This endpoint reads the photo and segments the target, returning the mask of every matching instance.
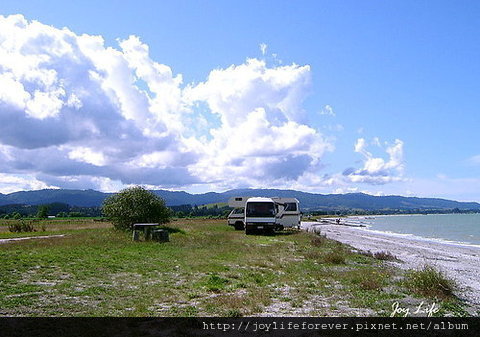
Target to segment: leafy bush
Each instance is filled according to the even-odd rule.
[[[170,219],[170,211],[165,205],[165,201],[153,193],[139,186],[134,187],[127,188],[114,195],[107,198],[102,205],[102,212],[113,224],[117,229],[132,230],[132,225],[136,223],[167,223]]]
[[[441,272],[435,269],[434,267],[426,265],[420,270],[410,271],[407,275],[405,285],[410,289],[416,293],[429,297],[447,298],[452,297],[455,286],[455,282],[449,279]]]
[[[17,233],[24,232],[32,232],[37,231],[34,229],[33,222],[31,221],[21,220],[18,222],[10,223],[8,227],[10,232],[19,232]]]

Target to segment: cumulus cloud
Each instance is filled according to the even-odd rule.
[[[202,101],[207,103],[211,113],[218,116],[222,127],[210,129],[211,140],[198,143],[201,152],[211,154],[202,156],[198,163],[190,167],[198,176],[202,176],[212,183],[220,177],[225,181],[233,181],[227,177],[236,177],[237,183],[253,186],[273,182],[279,180],[285,183],[295,181],[305,172],[319,167],[321,158],[326,151],[332,150],[332,145],[316,130],[304,124],[305,113],[301,106],[310,81],[310,68],[306,66],[291,65],[273,68],[268,68],[263,60],[249,59],[245,64],[211,72],[207,81],[185,90],[185,98],[191,102]]]
[[[118,48],[106,46],[101,36],[79,35],[65,28],[60,29],[14,15],[0,18],[0,171],[5,181],[16,182],[19,190],[49,187],[92,188],[110,191],[129,184],[141,184],[161,188],[176,188],[202,184],[223,188],[285,184],[293,185],[317,179],[325,152],[334,150],[331,141],[309,125],[302,104],[311,84],[311,73],[309,65],[268,66],[263,60],[247,59],[243,64],[212,70],[206,80],[197,84],[183,84],[182,74],[174,74],[170,67],[152,60],[148,46],[135,36],[118,41]],[[0,191],[12,190],[2,185]],[[265,54],[267,46],[262,44],[261,49]]]
[[[8,193],[15,192],[21,190],[35,190],[49,188],[54,188],[54,186],[50,186],[43,182],[32,176],[24,175],[10,174],[0,173],[0,193]]]
[[[359,138],[354,147],[354,151],[361,154],[363,157],[363,167],[360,169],[350,168],[345,170],[343,174],[350,182],[359,183],[382,184],[403,180],[404,165],[403,156],[403,142],[397,138],[394,143],[395,144],[387,145],[385,150],[389,156],[389,160],[379,157],[375,157],[367,149],[367,141],[363,138]],[[381,147],[380,140],[376,137],[372,140],[372,144]]]

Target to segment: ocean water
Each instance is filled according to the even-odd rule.
[[[402,215],[380,216],[366,217],[360,221],[367,225],[370,230],[415,236],[424,239],[444,241],[454,243],[476,245],[480,245],[480,214],[434,214],[430,215]]]

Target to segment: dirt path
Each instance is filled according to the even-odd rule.
[[[23,237],[14,238],[2,239],[0,239],[0,244],[8,243],[17,241],[33,239],[43,239],[54,238],[63,237],[66,235],[64,234],[62,234],[60,235],[39,236]]]

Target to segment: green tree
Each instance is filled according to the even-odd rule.
[[[117,229],[131,230],[134,223],[164,223],[169,222],[171,214],[170,210],[165,205],[164,200],[153,193],[139,186],[127,188],[107,198],[102,205],[102,214],[111,221]]]
[[[37,218],[46,218],[48,217],[48,213],[49,207],[46,205],[41,205],[39,206],[38,207],[37,214]]]
[[[13,212],[10,216],[11,219],[15,219],[17,220],[22,218],[22,215],[21,214],[17,212]]]
[[[81,212],[77,212],[73,211],[75,212],[69,212],[68,215],[70,217],[83,217],[83,214]]]

